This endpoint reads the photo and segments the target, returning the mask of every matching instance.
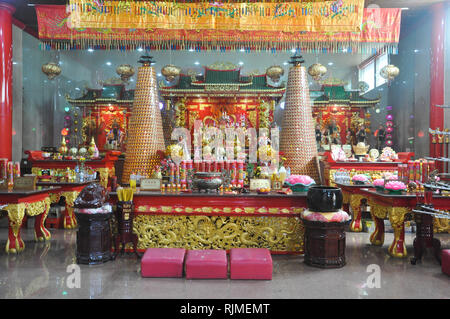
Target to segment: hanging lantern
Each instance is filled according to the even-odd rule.
[[[380,70],[380,75],[385,79],[389,80],[389,81],[394,79],[399,73],[399,68],[393,65],[387,65]]]
[[[48,63],[43,65],[42,68],[42,72],[47,75],[48,79],[51,80],[53,79],[61,73],[61,69],[59,65],[55,63],[51,62]]]
[[[393,127],[393,122],[391,121],[387,121],[386,124],[387,127]]]
[[[116,73],[120,76],[122,81],[127,83],[131,76],[133,76],[135,72],[134,68],[130,65],[126,64],[122,64],[116,68]]]
[[[358,88],[361,94],[365,93],[369,88],[369,84],[363,81],[360,81],[358,84]]]
[[[393,120],[393,116],[391,114],[387,114],[389,115],[386,115],[386,120],[391,121]]]
[[[393,128],[391,127],[387,127],[386,130],[386,132],[391,133],[393,132]]]
[[[272,81],[277,82],[280,80],[281,76],[285,75],[284,74],[284,70],[282,67],[278,66],[271,66],[266,70],[266,74]]]
[[[386,137],[387,140],[391,140],[392,139],[392,135],[391,134],[387,134]]]
[[[168,82],[171,82],[180,74],[181,70],[180,68],[171,64],[164,66],[161,71],[161,73],[165,78]]]
[[[327,68],[321,64],[319,63],[315,63],[308,68],[308,74],[313,77],[313,79],[317,81],[318,80],[327,72]]]

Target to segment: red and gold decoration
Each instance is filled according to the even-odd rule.
[[[337,2],[324,1],[320,2],[285,2],[281,3],[265,2],[248,3],[244,2],[224,2],[218,3],[202,2],[186,2],[182,3],[158,1],[156,2],[104,1],[99,5],[94,3],[90,0],[70,0],[70,21],[73,28],[118,28],[148,29],[149,26],[160,29],[173,30],[181,29],[190,30],[212,30],[273,31],[296,32],[302,31],[325,32],[340,31],[357,32],[362,22],[364,4],[364,0],[341,0]]]
[[[76,116],[81,117],[82,124],[79,133],[71,132],[71,139],[74,139],[74,135],[79,135],[83,143],[87,148],[93,137],[99,151],[114,150],[126,152],[126,138],[131,109],[134,98],[134,90],[126,90],[125,87],[129,78],[121,80],[116,78],[103,81],[101,89],[92,89],[88,88],[82,97],[77,98],[73,98],[66,96],[67,102],[70,103],[75,111],[73,112],[74,120],[77,120]],[[127,77],[131,75],[135,71],[124,65],[118,67],[121,74]],[[119,83],[115,83],[117,79]],[[68,106],[67,110],[71,109]],[[72,145],[77,147],[79,145]]]
[[[319,176],[318,157],[312,113],[311,103],[309,95],[309,86],[306,69],[302,64],[304,62],[302,56],[296,55],[291,58],[292,66],[289,71],[283,120],[280,142],[280,150],[286,158],[285,166],[291,167],[291,174],[307,175],[317,181],[321,180]]]
[[[25,248],[25,244],[21,237],[22,222],[26,216],[35,217],[34,233],[36,241],[45,241],[51,239],[51,234],[45,227],[45,221],[50,208],[50,200],[47,190],[30,192],[26,195],[17,193],[11,190],[10,192],[1,194],[0,197],[0,205],[7,205],[1,209],[6,210],[8,214],[9,226],[8,237],[5,249],[6,253],[17,253],[22,252]]]
[[[401,9],[382,8],[378,9],[359,8],[358,13],[362,14],[362,18],[355,29],[351,31],[342,31],[333,27],[326,31],[322,30],[310,31],[308,26],[299,31],[287,32],[283,24],[273,23],[273,15],[278,14],[284,14],[284,19],[288,19],[291,3],[246,3],[247,8],[262,6],[268,8],[263,19],[270,19],[270,28],[276,29],[264,30],[260,23],[251,18],[246,20],[237,13],[233,19],[237,22],[253,23],[258,29],[248,30],[240,26],[226,30],[220,29],[218,25],[213,26],[209,29],[198,28],[196,23],[194,29],[180,27],[176,28],[155,27],[142,29],[125,27],[104,27],[106,26],[75,28],[69,27],[71,20],[65,6],[45,5],[36,5],[40,40],[44,42],[42,49],[86,49],[93,46],[106,49],[116,48],[134,50],[138,47],[147,47],[158,50],[171,49],[185,49],[194,48],[198,50],[218,49],[235,50],[244,47],[253,50],[290,50],[294,47],[300,48],[304,52],[327,52],[370,53],[374,50],[386,50],[390,53],[396,53],[400,31]],[[326,19],[344,22],[343,11],[333,13],[325,11],[317,11]],[[168,3],[170,7],[188,8],[194,3],[184,3],[174,2]],[[161,1],[158,5],[162,8],[158,13],[163,19],[168,10]],[[213,11],[221,12],[221,3],[210,4],[205,1],[205,5],[216,6]],[[294,5],[307,7],[315,4],[299,2]],[[343,8],[348,2],[342,1],[339,8]],[[330,0],[329,5],[336,3]],[[231,2],[225,5],[236,5]]]
[[[131,173],[138,174],[142,176],[151,176],[154,169],[161,161],[157,151],[164,152],[165,148],[161,114],[159,106],[159,102],[157,88],[157,82],[155,69],[151,65],[151,57],[147,56],[143,56],[139,62],[143,64],[138,70],[137,81],[133,105],[133,111],[130,120],[128,132],[127,152],[122,179],[122,183],[128,183]]]

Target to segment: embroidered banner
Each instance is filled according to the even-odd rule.
[[[362,21],[364,6],[364,0],[345,0],[314,2],[264,2],[238,3],[200,2],[188,3],[155,1],[139,1],[135,2],[111,0],[98,1],[94,0],[71,0],[68,9],[70,16],[70,22],[73,28],[121,28],[144,29],[153,28],[171,30],[187,30],[256,31],[281,31],[288,32],[311,31],[316,32],[325,31],[329,32],[358,31]]]
[[[39,30],[39,38],[44,42],[43,49],[70,49],[75,48],[82,49],[97,47],[103,49],[118,49],[133,50],[140,46],[152,49],[187,49],[206,50],[211,49],[230,50],[234,49],[257,50],[290,50],[294,48],[299,48],[306,52],[358,52],[365,53],[387,47],[390,53],[396,53],[396,47],[400,35],[401,9],[364,9],[364,14],[360,32],[293,32],[271,31],[257,31],[177,30],[171,30],[151,28],[145,29],[79,28],[69,28],[67,24],[69,16],[65,6],[45,5],[36,5]]]

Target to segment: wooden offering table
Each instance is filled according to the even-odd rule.
[[[417,197],[416,193],[408,193],[404,192],[398,195],[390,194],[386,191],[382,192],[371,189],[360,189],[365,195],[371,208],[371,216],[375,224],[375,229],[370,238],[370,242],[374,245],[383,245],[384,241],[384,219],[388,218],[394,230],[394,240],[388,250],[389,254],[394,257],[406,257],[407,253],[404,238],[404,226],[405,216],[415,208],[417,204]],[[447,210],[450,208],[450,197],[445,196],[433,195],[433,206],[438,209]]]
[[[134,212],[133,230],[138,236],[138,250],[142,252],[151,247],[174,247],[190,249],[228,249],[242,247],[251,247],[268,248],[274,253],[303,253],[304,245],[304,228],[299,216],[306,206],[306,193],[295,193],[288,195],[275,193],[263,194],[252,193],[235,195],[231,194],[209,193],[185,193],[181,192],[167,193],[144,191],[139,191],[133,196]],[[117,200],[117,193],[109,193],[114,205]]]
[[[25,214],[29,216],[36,216],[34,229],[36,241],[43,241],[51,239],[51,233],[45,228],[45,222],[50,206],[50,199],[48,193],[58,189],[54,187],[38,189],[36,190],[0,190],[0,205],[7,205],[1,209],[8,211],[9,226],[8,237],[5,251],[8,253],[15,253],[23,251],[25,247],[25,245],[20,235],[21,227]]]
[[[367,200],[367,193],[360,190],[363,188],[373,188],[373,185],[369,184],[365,185],[360,185],[348,184],[336,183],[337,187],[341,188],[343,195],[343,206],[344,210],[348,212],[348,208],[351,208],[353,216],[349,228],[353,232],[362,232],[363,228],[361,217],[361,204],[362,200]]]
[[[73,212],[73,206],[74,202],[78,195],[84,187],[92,182],[84,182],[80,183],[74,182],[39,182],[35,184],[39,187],[54,187],[48,192],[51,203],[59,202],[61,197],[64,197],[65,207],[65,215],[63,220],[63,224],[65,229],[74,229],[77,225],[77,221]]]
[[[75,160],[63,160],[43,159],[41,151],[26,151],[24,152],[29,155],[28,160],[32,165],[32,173],[38,176],[40,171],[50,169],[62,172],[64,174],[67,168],[74,169],[79,161]],[[99,173],[100,177],[100,184],[107,189],[109,178],[115,175],[115,163],[122,152],[116,151],[108,151],[104,157],[100,159],[88,159],[84,162],[85,166],[90,167]]]

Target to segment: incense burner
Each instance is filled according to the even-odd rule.
[[[193,184],[192,189],[197,189],[200,193],[202,189],[206,191],[204,192],[208,192],[211,190],[219,190],[220,187],[223,183],[223,178],[221,173],[215,172],[198,172],[194,174],[193,179]]]

